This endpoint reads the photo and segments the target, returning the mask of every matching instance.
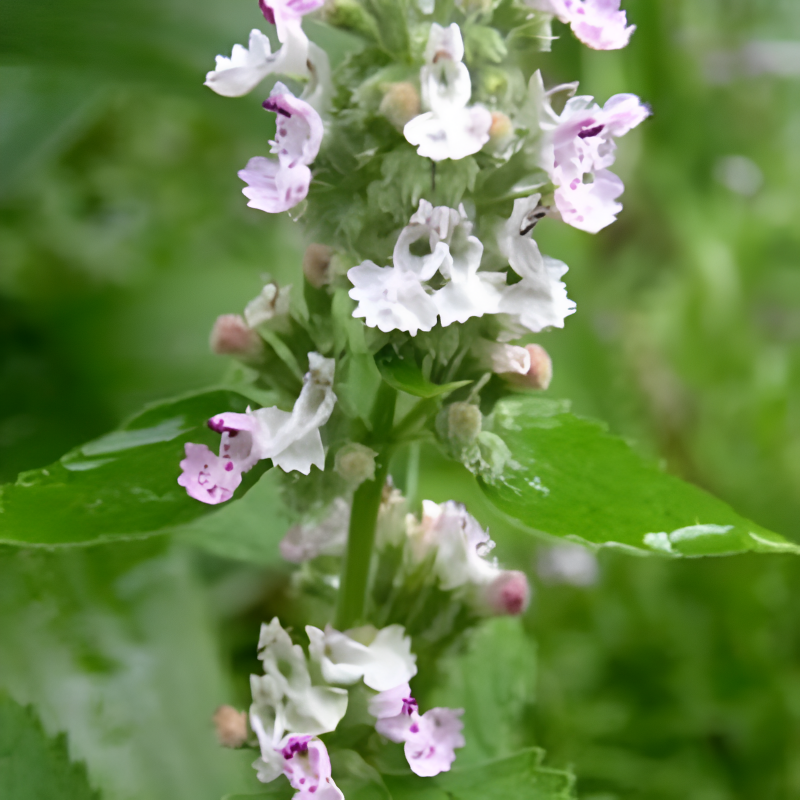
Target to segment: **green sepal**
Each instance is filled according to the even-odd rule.
[[[413,361],[397,354],[392,346],[386,346],[375,357],[375,362],[384,381],[395,389],[420,398],[433,398],[451,392],[472,382],[473,381],[457,381],[439,385],[427,380],[418,365]]]

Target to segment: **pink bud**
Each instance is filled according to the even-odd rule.
[[[525,347],[530,357],[530,368],[526,374],[512,374],[504,376],[516,385],[534,389],[544,390],[548,388],[552,378],[552,361],[546,350],[538,344],[529,344]]]
[[[247,715],[245,711],[240,712],[228,705],[222,705],[216,711],[213,718],[218,740],[223,747],[238,748],[244,745],[248,737]]]
[[[519,615],[527,609],[530,599],[530,589],[526,575],[521,571],[508,570],[502,572],[486,587],[484,598],[490,610],[497,615]]]
[[[241,316],[233,314],[220,315],[215,322],[210,337],[210,347],[213,352],[220,355],[229,355],[250,360],[258,357],[263,347],[261,339],[257,333],[249,328]]]
[[[331,248],[325,245],[313,243],[307,247],[303,258],[303,262],[302,266],[304,275],[309,284],[315,288],[319,288],[331,282],[330,269],[330,264],[332,252]]]

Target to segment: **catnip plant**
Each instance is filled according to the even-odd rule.
[[[498,564],[489,534],[460,502],[422,500],[420,514],[392,481],[393,463],[415,471],[420,442],[434,443],[488,485],[507,485],[509,475],[523,469],[496,431],[496,407],[504,398],[547,389],[553,367],[546,351],[525,337],[562,326],[576,308],[567,295],[565,263],[541,253],[533,233],[545,216],[593,234],[612,224],[621,210],[622,181],[612,172],[617,140],[651,114],[637,96],[619,93],[601,106],[571,83],[548,87],[535,58],[551,45],[551,20],[557,16],[587,46],[601,51],[625,47],[633,31],[617,0],[259,0],[271,37],[256,29],[207,75],[206,85],[220,96],[239,97],[273,82],[263,106],[276,124],[268,155],[254,155],[239,173],[250,207],[271,214],[287,213],[303,227],[308,246],[292,286],[269,281],[242,314],[220,316],[211,334],[212,349],[238,361],[240,378],[275,399],[273,404],[214,414],[207,423],[219,436],[218,453],[205,444],[187,443],[178,482],[195,501],[214,506],[234,499],[245,474],[264,461],[284,473],[282,490],[302,516],[281,541],[282,556],[300,566],[298,591],[327,592],[331,611],[327,626],[288,632],[277,617],[262,627],[257,649],[264,674],[251,676],[252,702],[248,714],[223,706],[215,717],[222,743],[259,749],[254,768],[264,784],[285,775],[298,797],[342,798],[328,749],[345,746],[375,764],[388,743],[401,743],[410,772],[425,779],[450,770],[464,741],[460,708],[420,708],[409,683],[488,616],[522,614],[531,594],[526,575]],[[307,14],[357,35],[361,43],[332,71],[327,52],[309,40],[302,26]]]

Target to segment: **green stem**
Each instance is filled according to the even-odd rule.
[[[396,390],[383,383],[378,392],[372,414],[373,431],[369,443],[377,452],[375,479],[361,484],[354,494],[352,506],[346,553],[343,562],[335,624],[339,630],[350,628],[363,620],[378,513],[388,472],[391,450],[388,440],[391,433],[397,394]]]

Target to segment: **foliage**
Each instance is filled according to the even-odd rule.
[[[1,795],[12,800],[24,800],[37,797],[49,797],[55,800],[95,800],[99,796],[90,789],[83,765],[70,763],[63,735],[49,741],[31,708],[22,707],[6,696],[0,696],[0,782]]]

